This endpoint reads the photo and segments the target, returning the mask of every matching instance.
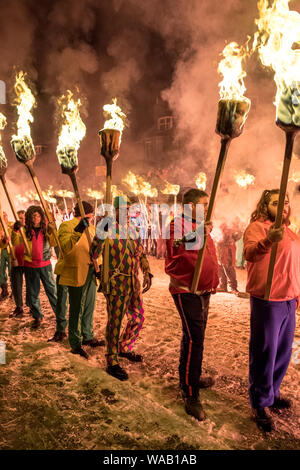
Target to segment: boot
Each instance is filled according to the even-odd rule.
[[[119,352],[119,356],[122,357],[127,358],[129,361],[134,362],[142,362],[143,360],[143,359],[142,355],[136,353],[131,351],[127,351],[129,352]]]
[[[53,336],[53,337],[50,338],[46,341],[51,342],[62,342],[66,336],[66,334],[67,333],[63,332],[56,331]]]
[[[256,423],[258,428],[263,431],[266,432],[270,432],[274,431],[275,428],[274,423],[270,415],[266,413],[266,412],[265,408],[253,408],[253,418]]]
[[[201,421],[205,420],[206,416],[199,399],[199,397],[195,397],[191,396],[192,397],[185,397],[184,400],[184,404],[185,410],[187,414],[192,416],[196,419],[200,421]]]
[[[1,285],[2,293],[1,291],[0,297],[0,301],[4,300],[5,299],[9,296],[8,289],[7,285],[5,284],[3,285]]]
[[[128,379],[128,375],[126,371],[122,368],[121,368],[119,364],[115,364],[117,365],[108,365],[106,369],[106,372],[110,375],[121,381],[129,380]]]
[[[9,315],[10,319],[12,317],[22,317],[24,312],[22,307],[16,307],[13,313]]]
[[[76,348],[71,350],[71,351],[73,354],[77,354],[85,358],[85,359],[89,359],[89,356],[85,350],[80,346],[76,347]]]
[[[215,383],[215,381],[213,377],[209,376],[204,376],[200,378],[199,383],[199,387],[200,389],[211,388]]]
[[[281,397],[280,395],[274,398],[274,403],[268,408],[272,411],[282,410],[284,409],[286,410],[292,408],[292,400],[289,399],[285,397]]]

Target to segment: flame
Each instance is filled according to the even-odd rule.
[[[152,187],[150,183],[144,180],[141,176],[137,175],[136,175],[130,171],[129,171],[125,178],[122,179],[122,183],[126,184],[129,188],[132,193],[136,195],[142,194],[143,196],[152,197],[157,197],[158,193],[157,189]]]
[[[111,187],[112,197],[114,198],[118,196],[124,195],[124,193],[120,190],[118,189],[116,185],[111,185]]]
[[[118,130],[122,133],[122,132],[124,128],[124,120],[127,116],[122,112],[121,108],[117,105],[117,98],[112,99],[113,103],[114,104],[107,104],[103,106],[105,117],[109,117],[110,115],[110,118],[105,121],[104,125],[104,129],[111,129]]]
[[[15,101],[19,118],[17,122],[17,128],[18,134],[13,136],[12,139],[21,139],[28,138],[32,144],[30,124],[34,121],[33,114],[32,116],[31,111],[34,106],[36,102],[34,96],[25,81],[26,75],[22,70],[16,77],[16,81],[14,87],[15,92],[17,96]]]
[[[7,167],[7,160],[5,155],[4,150],[2,146],[2,139],[1,132],[0,133],[0,168],[6,169]],[[1,131],[6,127],[7,123],[6,118],[1,112],[0,115],[0,131]]]
[[[163,190],[160,191],[164,194],[178,195],[177,194],[179,193],[180,189],[180,185],[172,184],[166,181],[166,188]]]
[[[242,172],[236,174],[235,179],[235,180],[239,186],[245,188],[249,185],[254,184],[255,178],[255,176],[248,173],[244,170],[240,171]]]
[[[50,203],[55,204],[57,203],[57,200],[52,196],[54,196],[53,185],[49,186],[48,190],[44,191],[42,191],[43,195],[45,200]]]
[[[300,15],[298,12],[289,10],[289,0],[275,0],[271,3],[267,0],[258,0],[258,8],[260,16],[256,21],[258,30],[255,34],[253,46],[253,50],[257,48],[262,64],[273,69],[275,73],[274,78],[277,88],[275,103],[277,110],[277,118],[287,124],[291,124],[292,120],[296,125],[300,125],[300,84],[299,80],[300,76],[300,52],[299,48],[300,40]],[[294,48],[297,44],[298,48]]]
[[[158,196],[158,192],[156,188],[152,188],[150,183],[145,181],[142,181],[140,187],[140,193],[145,196],[150,197],[156,197]]]
[[[196,180],[196,184],[197,188],[202,190],[205,191],[206,187],[207,178],[205,173],[203,172],[201,172],[197,175]]]
[[[289,181],[291,181],[295,183],[300,183],[300,171],[296,172],[293,172],[289,179]]]
[[[70,199],[74,198],[74,193],[70,191],[66,190],[58,190],[55,192],[55,196],[56,195],[63,198],[70,198]]]
[[[61,96],[57,102],[63,122],[60,134],[59,133],[58,144],[56,151],[60,164],[67,168],[72,168],[78,165],[77,153],[82,139],[83,139],[86,133],[86,127],[81,118],[79,110],[81,103],[80,99],[77,100],[73,99],[73,94],[69,89],[66,94]]]
[[[132,193],[136,195],[140,194],[139,193],[139,186],[138,182],[137,177],[135,174],[130,171],[129,171],[127,175],[122,179],[122,183],[126,184],[129,188]]]
[[[29,201],[28,197],[24,196],[20,194],[18,194],[17,193],[16,198],[20,203],[25,204],[29,202]]]
[[[88,188],[86,192],[87,196],[88,196],[93,199],[99,200],[103,200],[104,196],[103,192],[94,190],[90,188]]]
[[[289,228],[291,230],[297,234],[299,233],[300,227],[300,218],[297,218],[293,216],[291,216]]]
[[[223,80],[219,83],[220,93],[220,98],[223,100],[228,100],[247,101],[249,100],[243,96],[246,88],[243,80],[247,73],[243,70],[242,63],[247,54],[247,49],[244,45],[240,47],[236,42],[232,42],[226,45],[222,53],[224,58],[219,62],[218,68],[218,72],[223,76]]]

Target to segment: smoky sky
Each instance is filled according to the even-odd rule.
[[[104,163],[99,151],[98,131],[104,123],[102,107],[116,96],[123,110],[128,116],[128,126],[124,132],[120,157],[115,163],[113,181],[118,184],[129,169],[146,175],[155,170],[163,172],[172,183],[190,185],[197,171],[206,171],[211,185],[220,145],[220,138],[215,133],[219,76],[217,70],[220,55],[226,43],[233,41],[243,44],[255,30],[254,20],[257,16],[257,0],[209,0],[41,0],[0,0],[0,38],[1,44],[0,79],[7,83],[7,105],[1,105],[1,111],[7,116],[9,124],[3,135],[4,146],[9,163],[8,175],[13,185],[20,181],[31,186],[24,168],[20,168],[9,146],[9,140],[15,129],[16,111],[12,106],[14,75],[20,69],[27,72],[37,99],[32,130],[34,143],[46,145],[46,149],[35,163],[37,173],[43,185],[70,187],[65,176],[61,175],[55,153],[58,131],[54,118],[56,99],[68,89],[77,90],[83,98],[82,117],[88,130],[79,150],[79,178],[82,186],[98,186],[94,167]],[[256,186],[253,190],[253,201],[265,185],[279,186],[280,169],[284,148],[284,137],[275,124],[275,109],[274,105],[275,87],[272,71],[264,69],[255,55],[247,61],[245,83],[247,90],[245,95],[251,99],[252,105],[243,135],[232,142],[221,189],[226,197],[232,194],[231,188],[235,171],[246,169],[256,175]],[[158,161],[147,162],[141,144],[143,137],[154,125],[153,112],[157,96],[165,100],[176,118],[177,125],[176,136],[182,142],[181,155],[170,153]],[[290,1],[290,8],[300,12],[300,0]]]

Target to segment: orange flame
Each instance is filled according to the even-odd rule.
[[[202,190],[205,191],[206,187],[207,178],[205,173],[203,172],[201,172],[197,175],[196,180],[196,184],[197,188]]]
[[[274,78],[277,88],[275,102],[277,113],[277,118],[285,124],[294,124],[300,127],[300,52],[299,48],[300,40],[300,15],[298,12],[289,10],[289,0],[275,0],[270,4],[269,0],[258,0],[258,8],[260,16],[256,21],[258,31],[255,35],[253,46],[253,50],[257,48],[262,64],[273,69],[275,73]]]

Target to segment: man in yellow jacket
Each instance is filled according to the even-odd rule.
[[[73,353],[78,354],[88,359],[88,355],[81,345],[88,345],[92,347],[104,346],[105,341],[99,341],[94,337],[93,328],[93,315],[96,298],[96,282],[94,266],[91,262],[89,254],[89,245],[87,237],[84,231],[88,228],[92,239],[95,234],[95,227],[89,224],[93,218],[93,207],[87,202],[83,201],[83,205],[86,217],[81,219],[78,203],[75,207],[75,217],[71,220],[63,222],[59,228],[58,235],[63,253],[63,257],[58,260],[55,268],[55,272],[59,277],[58,285],[63,288],[63,286],[67,286],[69,297],[69,342]],[[63,309],[58,309],[56,317],[57,326],[55,336],[59,331],[62,335],[67,323]]]

